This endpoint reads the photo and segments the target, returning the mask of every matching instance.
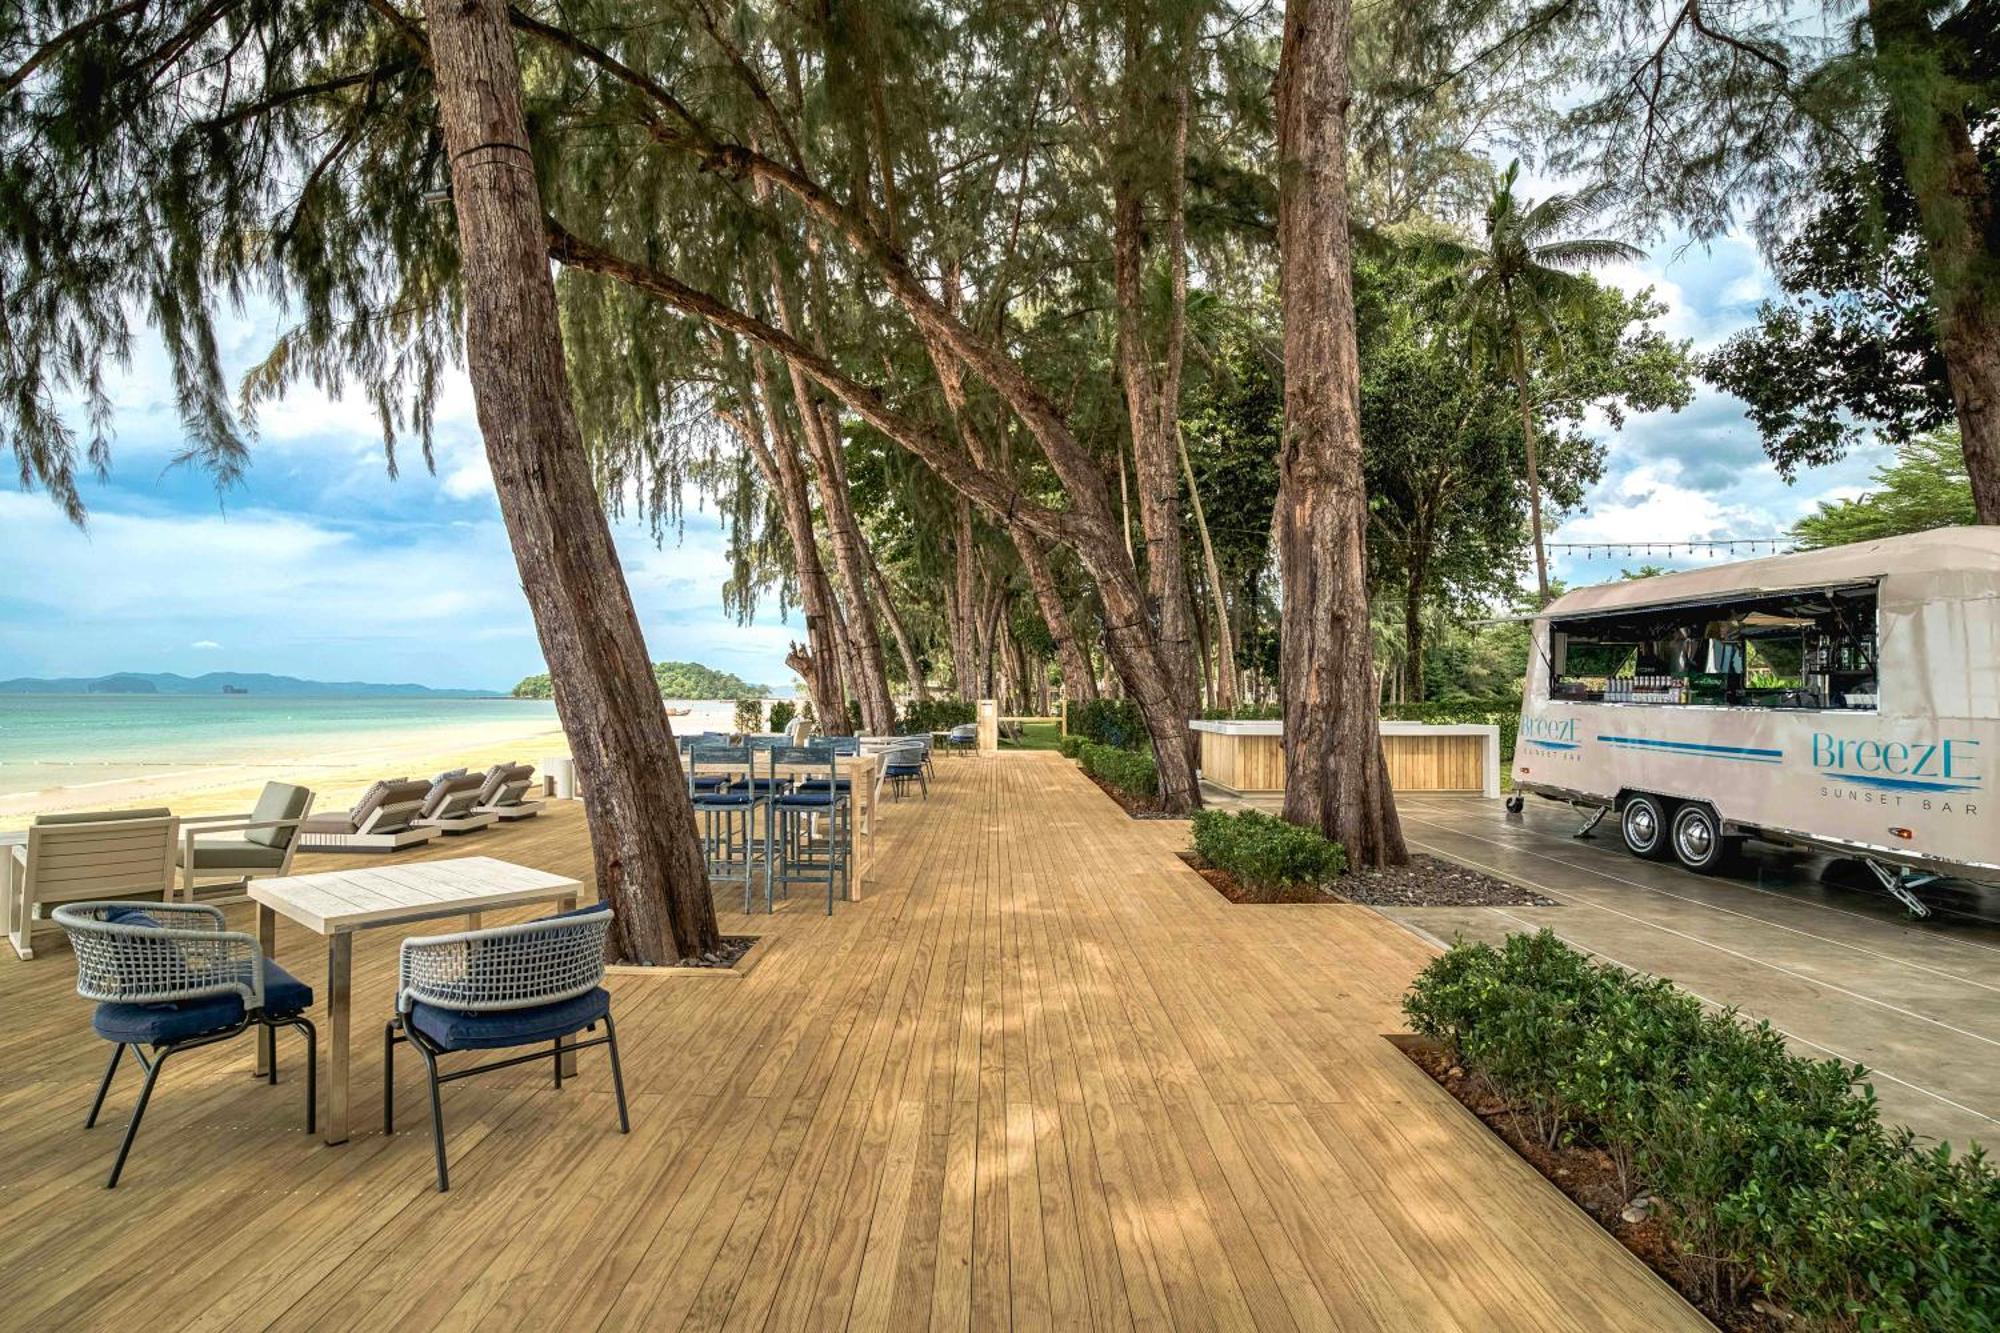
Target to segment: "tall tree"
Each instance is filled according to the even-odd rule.
[[[1877,469],[1873,477],[1877,488],[1855,498],[1821,503],[1814,513],[1801,518],[1793,527],[1793,536],[1802,549],[1820,548],[1976,522],[1972,493],[1955,429],[1949,428],[1919,436],[1897,447],[1895,462]]]
[[[1602,191],[1556,194],[1539,202],[1515,197],[1520,163],[1512,162],[1496,188],[1485,215],[1485,244],[1466,255],[1454,316],[1474,331],[1471,346],[1477,357],[1501,365],[1515,384],[1529,503],[1529,527],[1533,543],[1538,595],[1545,604],[1549,591],[1534,401],[1531,389],[1540,356],[1564,356],[1560,319],[1588,301],[1594,287],[1572,270],[1590,265],[1644,257],[1641,251],[1616,239],[1562,235],[1602,206]]]
[[[537,186],[505,0],[429,0],[431,53],[459,228],[466,308],[466,354],[476,407],[500,503],[584,789],[599,892],[616,907],[616,953],[627,962],[653,962],[711,951],[720,943],[704,859],[673,737],[573,414]]]
[[[1318,828],[1345,846],[1351,866],[1404,864],[1407,854],[1381,748],[1368,606],[1365,543],[1367,519],[1358,406],[1358,373],[1346,190],[1349,10],[1347,0],[1287,0],[1277,84],[1280,279],[1284,330],[1285,418],[1277,517],[1284,611],[1282,653],[1287,820]]]

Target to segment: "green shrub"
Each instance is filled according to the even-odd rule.
[[[1158,776],[1155,762],[1151,752],[1123,749],[1084,740],[1079,749],[1078,758],[1085,772],[1098,779],[1137,797],[1150,798],[1158,794]]]
[[[1136,702],[1126,698],[1096,700],[1069,708],[1068,732],[1098,744],[1125,749],[1137,749],[1149,745],[1149,737]]]
[[[763,707],[761,699],[745,697],[737,700],[735,706],[734,725],[737,732],[746,734],[760,732],[763,728]]]
[[[1089,743],[1083,737],[1073,734],[1068,734],[1058,737],[1057,748],[1064,757],[1072,759],[1079,758],[1082,747]]]
[[[1202,720],[1280,720],[1283,716],[1282,703],[1263,704],[1240,704],[1233,708],[1205,707],[1201,712]]]
[[[1345,867],[1344,848],[1318,832],[1254,810],[1234,813],[1204,809],[1193,816],[1193,841],[1196,852],[1210,864],[1224,870],[1248,886],[1265,889],[1322,885],[1337,876]]]
[[[952,698],[934,698],[921,701],[912,700],[906,707],[898,728],[904,734],[937,731],[946,731],[956,726],[970,724],[976,721],[976,706],[973,702]]]
[[[787,700],[780,700],[772,703],[769,710],[769,727],[772,732],[785,732],[797,715],[797,707],[794,702]]]
[[[1443,1044],[1463,1067],[1492,1084],[1551,1144],[1568,1141],[1598,1146],[1663,1202],[1660,1219],[1709,1297],[1727,1300],[1753,1282],[1812,1327],[1840,1329],[2000,1329],[2000,1181],[1982,1155],[1919,1150],[1908,1133],[1884,1130],[1861,1067],[1794,1056],[1768,1024],[1747,1025],[1732,1012],[1713,1014],[1671,984],[1591,961],[1544,933],[1509,937],[1500,948],[1460,942],[1425,968],[1404,1000],[1404,1010],[1416,1031]]]

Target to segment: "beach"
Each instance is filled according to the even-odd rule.
[[[164,804],[180,815],[248,811],[267,780],[297,783],[313,790],[317,810],[344,809],[378,777],[428,777],[450,768],[483,769],[501,761],[543,765],[548,758],[570,753],[552,704],[534,700],[230,700],[80,696],[0,696],[0,829],[24,826],[36,815]],[[735,712],[731,701],[668,701],[676,733],[729,729]]]

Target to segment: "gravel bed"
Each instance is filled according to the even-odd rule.
[[[1361,870],[1342,876],[1333,887],[1348,901],[1379,907],[1464,906],[1558,906],[1557,901],[1495,877],[1429,855],[1414,854],[1408,866],[1376,870]]]

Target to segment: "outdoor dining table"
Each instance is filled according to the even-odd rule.
[[[336,1146],[349,1138],[352,994],[351,977],[354,936],[357,931],[467,915],[476,929],[482,911],[548,902],[565,911],[577,906],[580,881],[487,857],[470,857],[255,880],[247,888],[256,906],[257,939],[266,957],[275,954],[276,917],[283,916],[327,938],[325,1108],[321,1118],[323,1142]],[[258,1038],[257,1073],[269,1069],[271,1033],[265,1028]],[[573,1074],[573,1056],[565,1060],[564,1075]],[[380,1011],[385,1022],[390,1009]]]

